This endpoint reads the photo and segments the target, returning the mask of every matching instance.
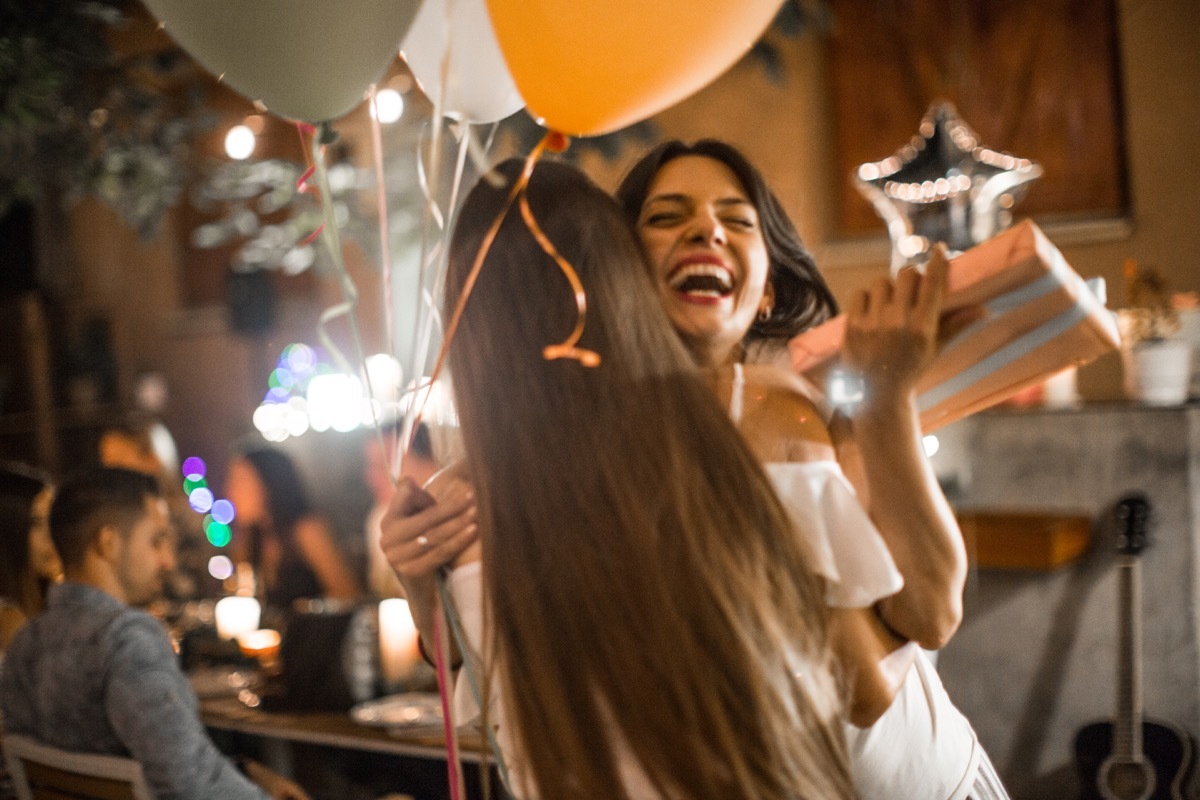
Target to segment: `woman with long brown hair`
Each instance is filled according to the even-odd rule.
[[[568,358],[548,361],[542,351],[568,334],[578,320],[574,291],[513,206],[492,242],[448,353],[466,455],[464,473],[475,494],[451,477],[430,485],[433,503],[411,484],[402,483],[384,520],[383,548],[403,579],[418,617],[433,605],[425,561],[438,563],[476,534],[462,516],[477,507],[481,562],[469,548],[449,579],[480,656],[488,707],[519,794],[543,798],[836,798],[853,796],[839,724],[840,708],[827,645],[827,616],[803,540],[795,534],[766,477],[667,322],[630,231],[612,200],[572,167],[543,161],[533,172],[526,193],[533,218],[587,288],[587,321],[579,346],[601,356],[595,368]],[[488,228],[500,213],[521,164],[509,161],[497,170],[502,186],[482,180],[468,196],[453,235],[446,299],[447,318],[455,307]],[[469,602],[481,581],[482,603]]]
[[[48,515],[54,489],[48,478],[37,470],[18,464],[0,463],[0,583],[0,658],[18,629],[30,618],[42,610],[48,586],[62,577],[62,564],[49,536]]]

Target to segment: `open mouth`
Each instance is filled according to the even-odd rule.
[[[668,278],[667,285],[672,291],[692,297],[703,298],[722,298],[731,295],[733,291],[733,279],[729,270],[720,265],[709,263],[693,263],[683,265],[672,272]]]

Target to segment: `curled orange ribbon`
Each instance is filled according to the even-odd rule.
[[[578,311],[575,329],[562,343],[546,346],[542,356],[548,360],[571,358],[588,367],[596,367],[602,362],[599,353],[576,346],[583,332],[586,315],[586,294],[574,268],[557,250],[537,223],[525,197],[525,191],[537,162],[546,148],[558,153],[565,149],[568,140],[560,133],[553,131],[547,133],[528,156],[521,174],[514,183],[502,208],[484,236],[451,317],[428,383],[434,383],[440,374],[444,361],[471,292],[477,280],[487,255],[504,220],[515,202],[520,198],[522,215],[528,229],[542,248],[557,264],[572,287]],[[423,404],[416,417],[418,422],[423,414]]]

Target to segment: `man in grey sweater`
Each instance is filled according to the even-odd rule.
[[[0,705],[6,730],[66,750],[133,757],[139,762],[156,797],[174,800],[245,799],[309,800],[303,789],[258,763],[246,762],[240,769],[218,751],[199,720],[197,699],[179,665],[164,627],[157,619],[137,608],[160,596],[165,576],[174,568],[174,552],[166,505],[151,477],[120,469],[94,469],[61,485],[50,513],[51,536],[64,564],[65,582],[52,588],[45,609],[19,631],[8,651],[0,681]]]

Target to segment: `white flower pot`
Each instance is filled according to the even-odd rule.
[[[1190,342],[1175,340],[1136,343],[1130,348],[1126,362],[1127,391],[1132,398],[1148,405],[1166,406],[1183,404],[1187,401],[1191,372],[1192,347]]]

